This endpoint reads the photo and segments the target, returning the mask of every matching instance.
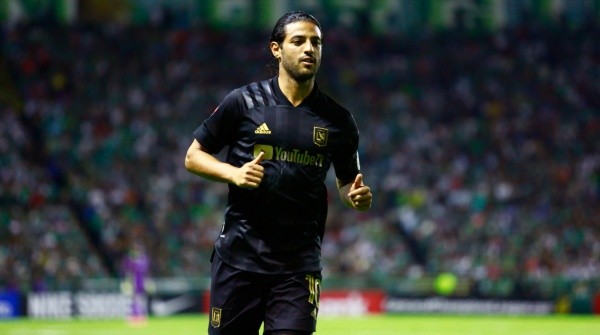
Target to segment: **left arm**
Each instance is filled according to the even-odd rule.
[[[371,208],[372,200],[372,194],[369,186],[366,186],[363,181],[363,177],[360,173],[356,175],[354,182],[349,182],[344,184],[340,179],[337,179],[337,185],[340,197],[343,203],[347,206],[355,209],[359,211],[365,211]]]

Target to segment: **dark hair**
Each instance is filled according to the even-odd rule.
[[[288,24],[301,21],[307,21],[315,24],[320,30],[321,28],[320,24],[315,17],[303,11],[293,11],[284,14],[276,23],[273,28],[270,38],[269,43],[271,42],[282,43],[285,38],[285,28]],[[274,56],[267,65],[267,67],[270,71],[274,75],[278,73],[278,61]]]
[[[316,25],[320,29],[322,29],[317,19],[313,16],[303,11],[293,11],[285,14],[278,20],[273,28],[270,38],[269,42],[275,42],[280,43],[284,41],[285,37],[285,28],[288,24],[300,21],[307,21],[312,23]]]

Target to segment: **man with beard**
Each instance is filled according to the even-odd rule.
[[[274,26],[270,40],[270,50],[278,64],[278,76],[238,88],[228,94],[213,113],[194,131],[194,140],[187,152],[185,163],[187,170],[204,178],[229,184],[228,201],[223,226],[212,255],[209,334],[257,334],[263,322],[265,334],[310,334],[316,330],[321,276],[321,245],[327,213],[327,192],[325,181],[330,165],[334,166],[340,198],[348,207],[361,211],[371,208],[372,198],[370,188],[363,183],[357,151],[359,138],[357,126],[351,113],[317,88],[315,77],[320,65],[323,39],[319,22],[311,15],[304,12],[291,12],[282,16]],[[228,147],[227,159],[223,162],[215,157],[224,147]]]

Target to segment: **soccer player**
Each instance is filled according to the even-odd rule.
[[[187,152],[185,166],[190,172],[211,180],[229,183],[229,191],[224,223],[212,255],[209,334],[257,334],[263,322],[265,334],[310,334],[315,331],[319,300],[321,275],[321,248],[327,211],[327,190],[324,182],[330,165],[334,167],[340,197],[347,206],[363,212],[371,207],[372,195],[369,187],[364,184],[357,153],[359,137],[356,124],[351,113],[319,89],[314,79],[320,65],[323,40],[320,24],[313,16],[304,12],[291,12],[282,16],[274,26],[270,39],[270,51],[279,64],[277,77],[237,88],[227,95],[212,114],[194,131],[194,140]],[[224,162],[213,156],[227,146],[229,151]]]
[[[149,270],[149,260],[142,246],[135,242],[132,249],[123,261],[123,267],[131,286],[131,292],[132,298],[131,309],[129,319],[132,324],[145,324],[147,317],[147,304],[145,280]]]

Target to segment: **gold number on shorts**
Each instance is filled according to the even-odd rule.
[[[308,301],[308,302],[317,307],[319,306],[320,286],[320,279],[316,278],[312,275],[306,275],[305,279],[308,281],[309,296]]]

